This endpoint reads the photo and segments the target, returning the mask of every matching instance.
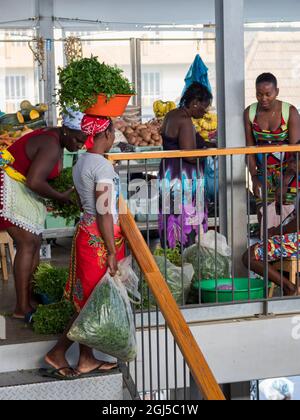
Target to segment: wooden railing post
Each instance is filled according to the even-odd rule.
[[[172,333],[179,348],[204,398],[208,400],[226,400],[208,364],[188,326],[160,271],[150,250],[137,226],[133,217],[129,211],[123,197],[120,197],[120,221],[123,232],[128,242],[132,252],[142,271],[159,308],[163,315],[169,328]]]

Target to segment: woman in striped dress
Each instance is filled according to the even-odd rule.
[[[244,120],[247,146],[271,146],[289,144],[297,144],[300,140],[300,118],[297,110],[294,106],[278,100],[279,91],[276,77],[269,73],[264,73],[257,78],[256,83],[256,92],[258,103],[253,104],[244,111]],[[270,153],[266,155],[267,185],[267,199],[268,205],[278,200],[280,194],[279,190],[281,182],[281,166],[283,179],[284,178],[289,156],[289,153]],[[257,210],[259,221],[261,221],[262,191],[265,160],[264,155],[258,154],[256,155],[251,155],[249,159],[249,170],[251,175],[253,186],[253,192],[255,196],[257,204]]]

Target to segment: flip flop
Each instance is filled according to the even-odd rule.
[[[80,375],[83,376],[96,376],[100,374],[109,373],[119,368],[118,363],[101,362],[96,368],[88,372],[82,373],[80,371]],[[103,366],[106,365],[110,366],[110,368],[106,369],[101,369],[102,365]]]
[[[71,367],[67,366],[68,367],[63,367],[58,369],[50,368],[43,368],[39,369],[39,374],[44,377],[61,380],[73,380],[78,379],[82,376],[78,371]],[[64,370],[68,370],[74,373],[76,374],[74,375],[65,375],[61,373]]]
[[[34,313],[35,315],[36,310],[33,310],[31,311],[27,313],[26,313],[24,317],[12,315],[12,317],[13,319],[22,320],[26,323],[28,324],[32,324],[34,320],[33,319]]]

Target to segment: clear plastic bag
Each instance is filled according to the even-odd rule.
[[[192,280],[194,275],[194,270],[192,264],[184,264],[183,269],[174,265],[167,259],[165,265],[165,258],[162,256],[154,256],[155,260],[158,266],[160,271],[165,278],[166,274],[166,281],[171,292],[175,300],[178,305],[182,305],[186,303],[190,289]],[[156,303],[155,299],[151,292],[149,294],[149,301],[146,284],[144,281],[143,305],[145,309],[150,303],[150,307],[155,307]]]
[[[195,271],[195,281],[202,280],[202,279],[229,278],[231,271],[231,259],[227,256],[225,256],[218,252],[216,253],[214,248],[205,247],[201,245],[195,244],[185,250],[183,256],[184,262],[192,264]]]
[[[293,398],[294,390],[294,383],[289,380],[285,378],[278,378],[276,379],[270,379],[262,381],[259,386],[259,390],[264,394],[267,400],[290,400]]]
[[[200,245],[203,247],[208,248],[214,251],[215,251],[215,247],[217,249],[217,253],[226,257],[230,257],[231,255],[231,249],[228,245],[225,236],[222,235],[217,232],[210,230],[205,234],[200,236]]]
[[[129,362],[135,360],[137,353],[136,332],[131,305],[132,298],[129,298],[128,293],[136,300],[134,303],[140,303],[140,295],[138,291],[138,286],[139,280],[131,267],[131,257],[129,257],[119,263],[119,271],[114,278],[107,272],[101,282],[97,285],[89,299],[72,326],[68,334],[69,339],[98,350],[104,353],[115,357],[124,362]]]

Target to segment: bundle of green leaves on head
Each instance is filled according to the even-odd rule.
[[[58,103],[62,113],[68,113],[68,107],[83,112],[92,106],[97,102],[97,96],[100,94],[105,94],[108,100],[113,96],[117,94],[131,95],[135,93],[131,84],[123,74],[123,70],[115,66],[110,66],[104,63],[100,63],[97,57],[92,56],[89,58],[85,58],[73,61],[64,68],[59,68],[58,73],[60,87],[57,92],[58,98]]]
[[[59,216],[65,218],[69,222],[80,217],[80,210],[79,205],[75,191],[71,195],[72,204],[63,204],[55,200],[46,199],[46,204],[48,208],[50,208],[54,216]],[[64,192],[73,187],[72,168],[64,168],[58,177],[48,183],[56,190],[60,192]]]

